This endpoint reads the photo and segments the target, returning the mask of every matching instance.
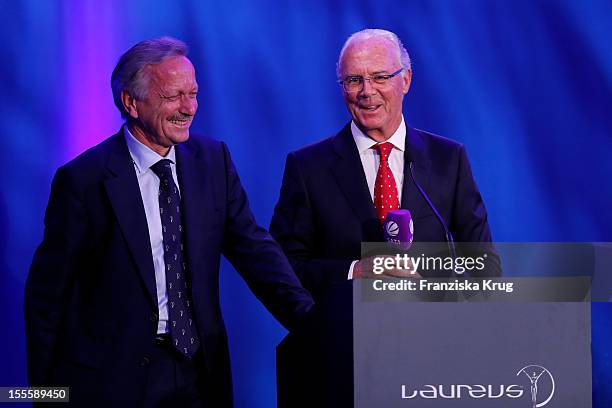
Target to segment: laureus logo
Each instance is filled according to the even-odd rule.
[[[550,371],[542,366],[536,365],[528,365],[519,370],[516,375],[518,376],[522,373],[530,380],[531,408],[538,408],[543,407],[549,403],[553,397],[555,390],[555,381]],[[544,381],[547,381],[547,390],[550,389],[547,397],[545,398],[538,394],[538,385],[542,386]],[[540,402],[537,400],[543,400]]]
[[[540,408],[545,406],[552,400],[555,390],[555,381],[550,371],[542,366],[536,365],[527,365],[519,370],[516,374],[517,377],[523,374],[529,379],[529,392],[524,386],[516,384],[427,384],[415,389],[411,389],[406,385],[402,385],[401,390],[402,399],[483,399],[488,399],[495,400],[508,398],[509,399],[520,399],[524,397],[529,397],[531,403],[530,408]]]

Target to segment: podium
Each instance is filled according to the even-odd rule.
[[[515,291],[530,294],[527,298],[510,297],[503,293],[482,297],[473,294],[459,301],[424,301],[404,293],[385,295],[373,289],[373,281],[365,280],[333,285],[301,329],[288,335],[277,348],[278,407],[400,407],[533,408],[547,407],[590,408],[591,404],[590,300],[587,292],[591,280],[567,278],[556,286],[571,288],[572,294],[555,297],[548,293],[544,301],[528,297],[541,292],[537,285],[555,286],[542,279],[535,282],[521,278],[504,280],[515,284]]]

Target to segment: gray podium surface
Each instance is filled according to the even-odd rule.
[[[527,408],[534,407],[591,408],[590,303],[577,301],[558,302],[432,302],[363,300],[361,285],[372,284],[365,280],[354,286],[353,307],[354,369],[354,407],[406,407]]]

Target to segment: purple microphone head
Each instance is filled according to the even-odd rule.
[[[410,211],[405,209],[400,209],[398,210],[389,211],[386,217],[384,225],[384,236],[386,241],[399,246],[403,250],[408,250],[412,244],[414,231],[413,226],[413,222]]]

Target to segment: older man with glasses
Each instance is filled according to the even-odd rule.
[[[445,228],[433,208],[438,212],[457,242],[491,242],[492,238],[483,201],[473,178],[465,149],[460,143],[407,126],[402,113],[403,100],[410,87],[412,76],[410,57],[396,34],[385,30],[367,29],[350,36],[341,50],[337,66],[337,75],[351,119],[335,136],[288,154],[280,196],[271,224],[271,233],[284,249],[302,283],[317,299],[322,297],[333,283],[364,276],[360,263],[361,242],[383,241],[382,225],[389,211],[401,208],[410,210],[414,221],[414,240],[422,242],[443,242],[448,238]],[[486,273],[496,275],[500,273],[498,257],[493,252]],[[429,205],[419,191],[418,184],[433,205]],[[417,182],[412,181],[411,169]]]

